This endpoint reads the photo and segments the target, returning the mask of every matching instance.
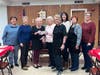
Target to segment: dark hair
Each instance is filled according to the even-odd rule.
[[[11,21],[14,17],[17,21],[17,17],[15,16],[11,16],[10,19]]]
[[[66,16],[66,21],[68,21],[68,14],[66,12],[62,12],[60,15],[61,17],[62,23],[63,21],[62,15],[65,14]]]

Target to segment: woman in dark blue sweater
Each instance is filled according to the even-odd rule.
[[[18,40],[20,45],[21,51],[21,68],[24,70],[28,70],[27,61],[28,51],[30,43],[31,37],[31,27],[28,23],[28,17],[26,16],[24,17],[23,18],[23,23],[20,27],[18,33]]]

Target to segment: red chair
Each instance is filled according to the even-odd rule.
[[[0,57],[0,69],[2,73],[2,75],[4,75],[4,71],[2,70],[7,69],[8,71],[8,75],[12,75],[12,71],[11,70],[10,65],[7,58],[10,52],[9,50],[4,56]]]

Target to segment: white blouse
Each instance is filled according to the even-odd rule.
[[[45,31],[47,33],[46,36],[46,42],[51,43],[53,42],[53,32],[55,25],[56,24],[52,24],[52,25],[49,26],[49,25],[46,26]]]
[[[67,34],[70,28],[71,24],[71,22],[69,21],[65,21],[67,22],[64,22],[61,24],[65,25],[66,29]]]

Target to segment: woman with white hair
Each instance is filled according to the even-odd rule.
[[[53,17],[52,16],[48,16],[46,20],[47,25],[45,30],[46,32],[46,43],[49,55],[49,65],[47,65],[53,69],[55,67],[54,58],[53,45],[53,31],[55,26]]]
[[[32,44],[33,56],[33,60],[34,66],[33,64],[34,68],[38,68],[42,66],[39,64],[39,59],[40,51],[42,48],[43,45],[42,42],[43,44],[44,34],[41,33],[45,30],[44,26],[42,26],[43,24],[42,18],[39,17],[35,19],[35,24],[36,25],[32,26]]]

